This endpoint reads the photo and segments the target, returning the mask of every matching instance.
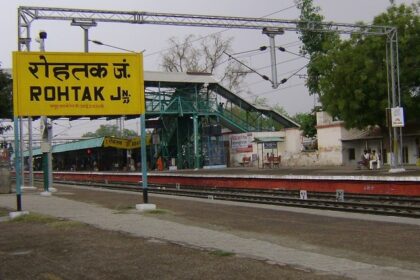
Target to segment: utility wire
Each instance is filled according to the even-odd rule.
[[[251,86],[265,82],[262,80],[258,80],[258,81],[247,84],[248,87]],[[284,73],[279,74],[279,76],[285,75],[296,71],[298,69],[294,69],[286,72],[282,72]],[[301,68],[297,68],[299,69]]]
[[[275,64],[276,66],[290,62],[295,61],[300,59],[302,58],[293,58],[279,62]],[[270,65],[257,68],[254,70],[260,70],[265,69],[271,67],[271,63]]]
[[[283,47],[279,46],[281,47],[278,47],[279,50],[283,52],[289,53],[309,60],[311,59],[303,55],[292,52],[291,52],[287,50]]]
[[[264,46],[253,50],[240,52],[230,55],[234,55],[243,53],[244,55],[236,57],[237,59],[251,57],[264,54],[267,52],[265,50],[260,52],[253,53],[251,54],[245,55],[245,53],[251,52],[259,50],[266,46]],[[215,65],[215,67],[217,67],[229,61],[231,59],[227,59]],[[283,44],[283,46],[293,44],[297,45],[295,43],[301,41],[295,41],[291,42]],[[291,54],[305,58],[309,59],[306,57],[292,52],[286,51],[287,52]],[[261,68],[260,69],[271,67],[271,65],[267,65],[269,66],[264,66]],[[299,45],[301,44],[300,42]],[[289,61],[284,61],[287,62]],[[268,48],[267,46],[266,48]],[[278,65],[277,63],[276,65]]]
[[[203,40],[206,38],[210,37],[210,36],[225,32],[231,30],[231,28],[228,28],[223,30],[211,33],[192,41],[189,43],[194,43],[198,41]],[[297,3],[295,4],[290,6],[263,16],[259,17],[260,19],[265,18],[272,15],[288,10],[297,6],[299,4]],[[144,57],[154,56],[155,55],[172,49],[174,47],[170,47],[170,48],[163,49],[146,55]]]
[[[265,80],[270,81],[271,83],[271,81],[268,77],[268,76],[261,74],[255,70],[248,66],[246,64],[235,58],[231,55],[224,51],[223,53],[226,54],[229,58],[233,59],[239,63],[243,66],[248,69],[254,73],[255,73]]]
[[[284,87],[279,88],[277,89],[264,92],[260,93],[250,94],[250,96],[259,96],[268,94],[292,88],[300,86],[305,85],[305,83],[298,83],[300,84],[295,84]]]
[[[266,46],[263,46],[259,47],[259,48],[246,51],[244,51],[236,53],[231,54],[232,56],[237,55],[243,54],[251,52],[261,51],[265,51],[268,47]]]

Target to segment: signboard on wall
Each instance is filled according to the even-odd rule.
[[[244,152],[242,153],[249,152],[253,152],[253,142],[252,144],[253,138],[252,133],[243,133],[241,134],[231,135],[230,138],[231,144],[231,148],[235,150],[237,152]]]
[[[278,147],[277,142],[266,142],[262,143],[264,144],[264,149],[277,149]]]
[[[97,116],[120,115],[139,115],[145,113],[143,69],[142,54],[126,53],[69,53],[47,52],[13,52],[13,104],[15,116]]]
[[[103,146],[106,147],[110,147],[120,149],[133,149],[140,148],[141,144],[140,137],[135,137],[131,139],[126,139],[111,137],[105,137],[104,139]],[[146,145],[150,145],[151,143],[151,137],[150,135],[146,135]]]

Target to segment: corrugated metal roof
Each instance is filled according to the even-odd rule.
[[[33,156],[37,156],[42,154],[41,149],[42,148],[36,148],[32,150],[32,152]],[[24,157],[28,157],[29,155],[29,151],[24,151],[23,154]],[[14,159],[14,155],[13,153],[13,157]]]
[[[66,151],[80,150],[99,147],[102,147],[104,139],[104,137],[98,137],[100,138],[96,138],[84,140],[73,142],[57,145],[53,147],[53,153],[68,152]]]
[[[259,138],[255,138],[254,142],[260,143],[265,142],[282,142],[284,141],[284,137],[257,137]]]
[[[91,148],[102,147],[104,139],[104,137],[101,137],[97,138],[89,139],[62,144],[61,144],[54,146],[53,145],[52,153],[57,153],[71,151],[87,149]],[[41,148],[35,148],[37,149],[33,149],[33,156],[37,156],[42,154]],[[25,157],[29,156],[29,151],[24,151],[23,155]]]
[[[243,109],[247,111],[259,111],[269,116],[287,128],[299,128],[300,126],[299,124],[277,112],[271,108],[259,106],[259,107],[247,101],[238,95],[225,88],[219,84],[213,84],[209,86],[209,87],[220,95],[229,100]]]
[[[355,130],[352,134],[342,138],[341,141],[345,142],[346,141],[364,140],[377,139],[382,139],[383,137],[381,129],[379,126],[375,126],[377,127],[372,127],[362,130],[359,131]]]
[[[170,84],[170,85],[177,84],[182,84],[186,83],[191,84],[197,83],[198,84],[206,84],[204,83],[212,84],[216,84],[217,82],[212,75],[205,73],[199,73],[195,74],[182,72],[168,72],[148,71],[144,71],[144,80],[146,86],[152,86],[157,83]]]

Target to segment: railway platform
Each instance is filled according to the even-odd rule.
[[[24,210],[66,219],[78,221],[106,230],[124,232],[140,237],[163,240],[186,246],[231,252],[244,258],[263,260],[273,265],[289,266],[310,272],[316,275],[347,277],[351,279],[420,279],[420,239],[418,235],[420,228],[420,220],[416,219],[378,216],[263,205],[177,197],[151,194],[150,199],[159,206],[160,214],[140,213],[130,209],[141,200],[140,194],[128,192],[92,189],[84,187],[72,187],[57,185],[59,191],[51,197],[43,197],[36,193],[25,193],[23,200]],[[15,199],[13,195],[0,195],[0,207],[14,208]]]
[[[240,167],[224,168],[212,168],[193,170],[195,169],[187,169],[172,171],[167,170],[162,173],[196,174],[194,173],[221,175],[235,175],[242,176],[246,175],[250,176],[254,175],[277,176],[340,176],[363,177],[370,177],[401,178],[420,177],[420,166],[412,165],[407,165],[403,167],[405,171],[399,172],[390,172],[390,166],[384,166],[379,169],[370,170],[365,168],[359,168],[352,166],[308,166],[304,167],[300,166],[282,166],[271,168]]]
[[[386,168],[371,170],[359,170],[352,167],[282,167],[261,169],[255,168],[232,168],[162,171],[152,171],[148,173],[148,180],[151,184],[162,185],[178,185],[217,188],[248,188],[290,190],[303,190],[317,192],[335,192],[340,189],[347,193],[382,195],[420,196],[420,166],[406,166],[404,172],[392,173]],[[78,172],[54,172],[54,177],[58,180],[69,180],[87,182],[117,182],[138,183],[141,178],[141,174],[137,172],[91,172],[82,171]],[[41,177],[42,173],[36,175]]]

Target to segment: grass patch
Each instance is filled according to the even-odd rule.
[[[113,214],[124,214],[131,210],[134,210],[134,207],[131,205],[123,205],[119,204],[112,210],[114,210]]]
[[[64,230],[73,228],[80,227],[84,226],[84,224],[80,222],[76,221],[64,220],[58,220],[47,224],[51,227],[57,229],[62,229]]]
[[[228,257],[233,256],[236,254],[234,253],[221,250],[214,250],[216,251],[211,251],[210,254],[215,256],[222,257]]]
[[[156,209],[154,210],[147,211],[144,213],[148,214],[155,215],[161,215],[169,213],[169,211],[164,209]]]
[[[7,210],[0,209],[0,217],[7,216],[8,216],[10,211],[5,211]]]
[[[57,229],[67,229],[84,226],[84,224],[76,221],[66,220],[56,218],[42,215],[38,214],[31,213],[27,215],[23,215],[9,221],[10,222],[21,222],[36,223],[45,224],[49,226],[50,227]]]
[[[58,220],[55,218],[36,214],[31,213],[27,215],[23,215],[13,219],[9,222],[27,222],[40,223],[44,223],[44,224],[56,222]]]

